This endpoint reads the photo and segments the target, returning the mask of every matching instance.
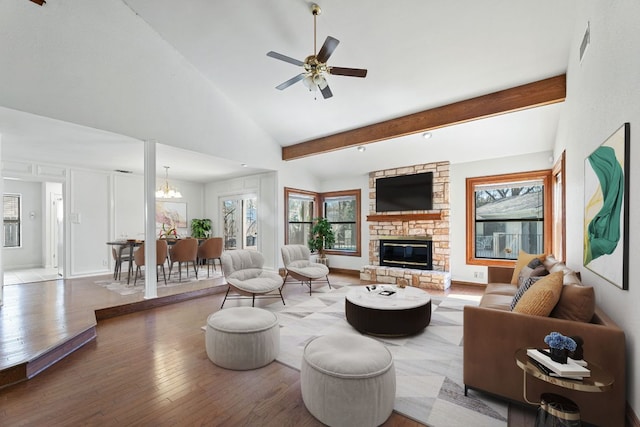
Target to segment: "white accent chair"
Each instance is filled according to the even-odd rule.
[[[275,272],[269,271],[263,269],[264,261],[263,255],[259,252],[251,250],[229,250],[224,252],[221,256],[222,267],[225,278],[229,286],[221,307],[222,308],[227,299],[239,299],[247,296],[252,298],[252,306],[255,306],[255,298],[281,298],[284,305],[285,303],[281,292],[284,281],[281,276]],[[240,295],[228,297],[232,288]],[[278,295],[274,294],[277,289]]]
[[[328,278],[329,269],[326,265],[310,261],[310,251],[308,247],[303,245],[286,245],[281,248],[282,257],[286,271],[286,275],[284,281],[290,276],[308,286],[310,295],[312,290],[312,282],[326,282],[331,290],[331,285]]]

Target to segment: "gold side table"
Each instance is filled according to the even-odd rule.
[[[541,415],[562,419],[569,425],[580,426],[579,408],[574,402],[561,396],[545,392],[541,397],[541,402],[530,401],[527,396],[527,376],[530,375],[545,382],[564,388],[586,392],[603,392],[611,389],[614,381],[613,376],[596,364],[587,361],[587,366],[590,371],[591,375],[580,380],[548,376],[536,366],[527,355],[527,348],[521,348],[514,353],[517,366],[523,370],[523,396],[525,401],[534,405],[540,405],[541,409],[538,414],[535,426],[547,426],[547,420],[541,419]]]

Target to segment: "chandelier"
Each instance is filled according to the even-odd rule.
[[[164,184],[159,187],[155,194],[155,198],[182,198],[182,193],[174,187],[169,187],[168,176],[168,172],[169,166],[164,166],[165,170],[165,180]]]

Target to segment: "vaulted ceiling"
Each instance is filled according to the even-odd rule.
[[[324,99],[299,82],[280,92],[276,86],[301,72],[301,67],[268,57],[266,52],[273,51],[301,60],[313,53],[313,19],[310,2],[301,0],[272,0],[268,2],[223,0],[187,0],[178,2],[167,0],[121,0],[139,17],[140,25],[148,25],[259,126],[286,151],[302,143],[512,88],[565,74],[570,49],[577,41],[572,39],[574,1],[555,1],[461,0],[452,2],[415,0],[380,2],[326,0],[318,2],[323,11],[317,18],[318,49],[328,35],[341,41],[328,61],[330,65],[368,69],[367,78],[359,78],[329,75],[327,79],[334,97]],[[368,144],[364,153],[350,148],[290,161],[296,162],[321,178],[343,174],[359,174],[374,170],[433,161],[449,160],[455,163],[551,150],[561,108],[560,103],[433,129],[431,139],[426,140],[418,133],[399,136]],[[343,145],[362,145],[352,133]]]

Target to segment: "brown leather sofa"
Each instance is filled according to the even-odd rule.
[[[486,392],[511,400],[526,403],[523,396],[523,371],[516,365],[514,354],[519,348],[534,347],[545,347],[544,337],[554,330],[568,336],[578,335],[584,339],[584,360],[598,364],[614,376],[613,388],[605,392],[582,392],[553,385],[532,377],[527,376],[527,398],[537,401],[542,393],[555,393],[573,400],[579,407],[582,420],[593,425],[621,427],[625,425],[626,387],[625,376],[626,356],[624,331],[596,306],[594,315],[589,323],[552,317],[533,316],[510,311],[510,304],[518,285],[510,284],[513,268],[489,267],[488,277],[489,283],[479,307],[466,306],[464,310],[464,373],[465,395],[469,388]]]

